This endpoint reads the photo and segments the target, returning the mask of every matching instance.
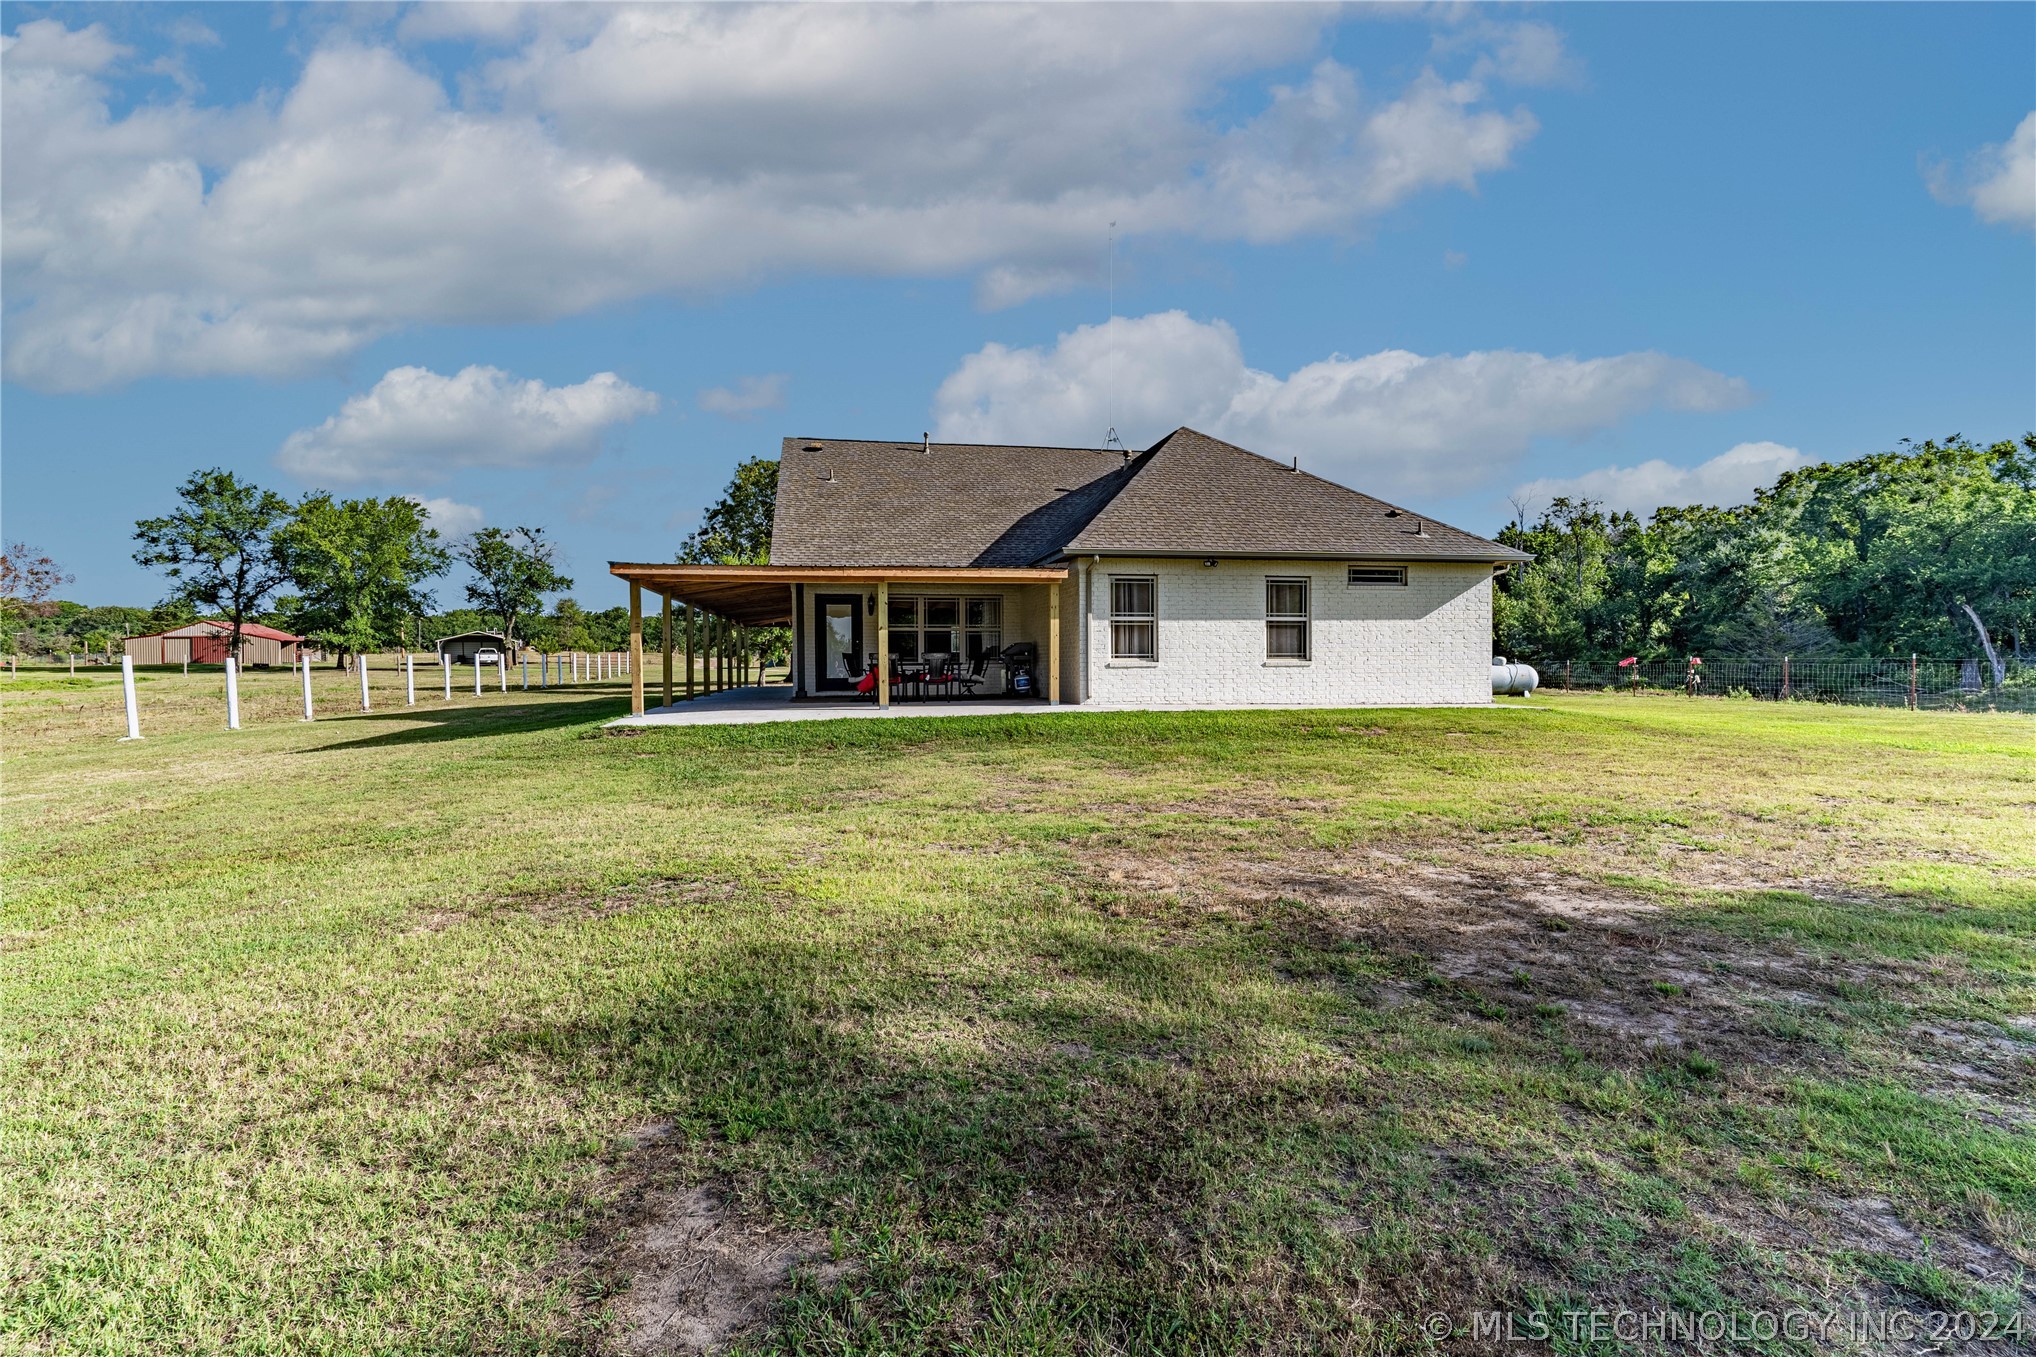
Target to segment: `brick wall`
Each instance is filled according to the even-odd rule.
[[[1210,568],[1199,561],[1107,559],[1088,568],[1094,576],[1086,591],[1073,573],[1063,599],[1063,645],[1087,682],[1063,687],[1063,700],[1129,704],[1261,703],[1322,706],[1401,705],[1480,705],[1490,703],[1491,567],[1485,564],[1410,564],[1406,586],[1349,586],[1343,562],[1222,561]],[[1146,574],[1158,579],[1157,661],[1148,663],[1112,659],[1109,621],[1110,575]],[[1265,586],[1268,576],[1310,579],[1311,655],[1305,663],[1266,659]]]

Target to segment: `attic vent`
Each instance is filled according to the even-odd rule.
[[[818,443],[808,443],[803,445],[802,450],[810,452],[822,450],[822,445]]]
[[[1407,582],[1407,567],[1403,565],[1353,565],[1348,568],[1347,584],[1351,587],[1370,586],[1405,586]]]
[[[1402,511],[1393,507],[1392,509],[1387,509],[1384,516],[1390,518],[1396,518],[1401,516]]]

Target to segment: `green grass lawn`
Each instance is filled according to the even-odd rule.
[[[249,675],[244,731],[225,733],[218,674],[144,673],[142,742],[121,744],[117,679],[0,678],[6,876],[0,912],[0,1347],[67,1352],[565,1352],[726,1346],[739,1353],[1473,1351],[1472,1312],[1593,1307],[1751,1313],[1785,1306],[1986,1310],[2036,1329],[2036,731],[2031,719],[1640,697],[1545,698],[1494,709],[942,718],[604,733],[626,702],[618,684],[402,704],[400,676],[380,671],[369,715],[345,675],[319,675],[322,720],[300,724],[291,674]]]

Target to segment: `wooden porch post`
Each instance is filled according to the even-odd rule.
[[[661,596],[662,706],[669,707],[673,705],[674,695],[674,655],[673,612],[669,592]]]
[[[1061,673],[1060,655],[1061,633],[1060,610],[1060,589],[1058,583],[1050,583],[1046,586],[1048,590],[1048,660],[1047,683],[1049,705],[1057,705],[1060,701]]]
[[[629,589],[629,646],[631,693],[631,715],[641,716],[645,708],[642,667],[643,653],[643,617],[641,584],[632,580]]]
[[[876,693],[878,704],[882,709],[890,706],[889,658],[888,583],[880,580],[876,587],[877,647]]]
[[[689,602],[684,604],[685,632],[684,655],[686,696],[690,702],[696,695],[695,656],[696,627],[694,606]]]
[[[793,698],[803,698],[806,694],[804,683],[805,671],[805,624],[803,603],[804,589],[802,584],[793,584],[792,589],[792,618],[789,677],[794,689]]]

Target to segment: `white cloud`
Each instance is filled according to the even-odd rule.
[[[1496,79],[1518,86],[1577,86],[1584,82],[1583,64],[1568,51],[1558,30],[1538,22],[1500,22],[1477,16],[1454,32],[1437,38],[1437,51],[1479,50],[1483,52],[1472,68],[1473,79]]]
[[[1970,205],[1977,216],[1988,223],[2036,231],[2036,111],[2023,119],[2005,144],[1989,144],[1973,154],[1959,170],[1939,162],[1925,165],[1926,180],[1933,195],[1946,204]]]
[[[174,43],[180,46],[220,47],[224,42],[215,31],[194,15],[185,14],[177,17],[169,26],[168,37]]]
[[[485,520],[484,511],[480,507],[459,503],[445,497],[427,498],[412,495],[407,497],[420,506],[426,513],[433,528],[437,529],[444,538],[465,537],[481,527]]]
[[[698,394],[698,405],[705,411],[733,418],[744,418],[763,411],[782,408],[785,404],[788,375],[781,373],[740,377],[734,387],[716,387],[703,390]]]
[[[9,69],[33,73],[101,72],[132,50],[114,42],[101,24],[95,23],[74,31],[55,19],[39,19],[20,24],[13,35],[0,36],[0,51]]]
[[[86,389],[149,375],[293,374],[330,364],[410,324],[544,321],[650,293],[693,295],[802,271],[891,277],[977,274],[983,304],[1002,305],[1095,279],[1103,230],[1259,242],[1351,233],[1410,196],[1442,187],[1472,190],[1536,131],[1531,112],[1493,108],[1488,83],[1533,64],[1494,56],[1484,77],[1455,80],[1425,69],[1397,92],[1361,93],[1354,71],[1326,60],[1254,111],[1227,96],[1236,80],[1311,59],[1331,12],[1304,6],[743,6],[502,9],[443,5],[409,11],[401,27],[414,37],[458,30],[513,43],[506,56],[445,85],[394,49],[336,33],[308,57],[293,89],[230,107],[135,102],[105,31],[32,20],[9,42],[0,92],[9,376],[44,389]]]
[[[278,466],[308,481],[356,482],[389,477],[428,481],[443,479],[452,470],[471,467],[530,467],[590,460],[608,429],[656,410],[659,398],[608,373],[599,373],[576,385],[552,387],[538,380],[519,380],[494,367],[470,366],[449,377],[416,366],[392,369],[368,392],[349,398],[338,412],[319,425],[290,434],[277,455]]]
[[[1722,454],[1691,467],[1679,467],[1657,458],[1629,467],[1607,466],[1577,476],[1535,479],[1516,488],[1513,498],[1543,507],[1559,496],[1597,501],[1612,511],[1629,511],[1643,517],[1659,507],[1698,504],[1727,507],[1751,502],[1756,491],[1771,484],[1783,474],[1815,460],[1792,447],[1765,441],[1738,444]]]
[[[1435,493],[1456,490],[1513,462],[1537,436],[1585,437],[1650,409],[1715,410],[1742,405],[1750,398],[1744,381],[1653,351],[1587,359],[1508,351],[1426,356],[1396,349],[1355,358],[1335,354],[1281,377],[1246,366],[1238,337],[1230,325],[1171,311],[1075,329],[1050,347],[1012,348],[993,343],[966,357],[935,393],[934,417],[941,439],[1096,446],[1113,422],[1129,446],[1143,446],[1183,423],[1278,458],[1297,454],[1313,469],[1389,493]]]

